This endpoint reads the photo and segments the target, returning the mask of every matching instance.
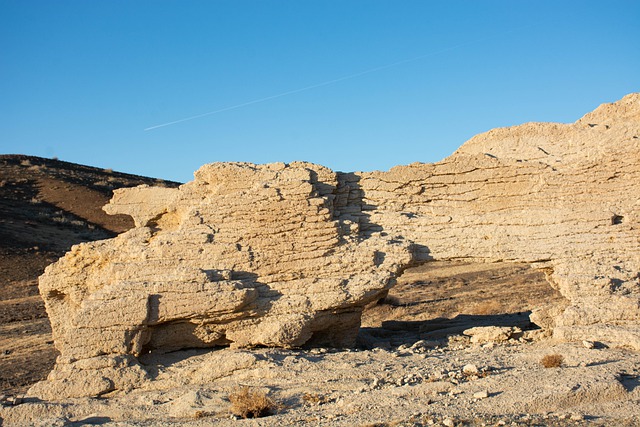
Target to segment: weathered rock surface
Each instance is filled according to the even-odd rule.
[[[364,305],[380,297],[393,283],[394,277],[412,262],[439,259],[528,262],[546,271],[550,281],[567,298],[569,306],[542,308],[532,317],[562,340],[593,340],[640,349],[640,184],[640,94],[631,94],[615,104],[604,105],[572,124],[531,124],[494,130],[471,139],[449,158],[437,163],[396,167],[387,172],[339,173],[308,163],[257,165],[236,163],[206,165],[196,172],[194,181],[175,189],[143,187],[117,191],[106,211],[133,216],[137,227],[113,239],[79,245],[46,271],[39,283],[52,324],[56,345],[62,355],[48,381],[38,384],[30,393],[47,398],[99,394],[139,385],[146,377],[136,358],[149,350],[228,345],[236,347],[267,346],[295,347],[305,344],[348,345],[354,341]]]
[[[363,212],[367,212],[365,230],[383,229],[390,234],[399,234],[417,244],[417,259],[463,259],[483,261],[515,261],[531,263],[547,271],[549,280],[568,299],[569,307],[560,311],[555,308],[542,308],[533,316],[536,323],[553,327],[555,337],[567,340],[590,339],[640,349],[640,93],[627,96],[615,103],[602,105],[573,124],[530,123],[510,128],[496,129],[472,138],[450,157],[436,164],[415,164],[393,168],[388,172],[359,173]]]
[[[411,261],[410,243],[377,232],[364,237],[357,233],[357,224],[337,219],[334,205],[337,181],[336,174],[324,167],[303,163],[287,165],[207,164],[195,173],[195,180],[177,189],[142,187],[117,191],[106,212],[129,214],[134,218],[137,227],[112,239],[75,246],[64,258],[47,268],[39,283],[51,321],[55,341],[61,355],[48,381],[36,385],[30,392],[45,398],[100,394],[141,384],[146,375],[135,358],[149,351],[227,345],[237,347],[268,346],[292,347],[307,344],[346,346],[355,342],[363,306],[379,298],[393,283],[395,275]]]

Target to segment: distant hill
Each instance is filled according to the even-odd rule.
[[[37,286],[37,279],[47,265],[59,258],[76,243],[110,238],[133,227],[133,220],[127,215],[108,215],[100,209],[111,197],[114,189],[145,184],[158,186],[177,187],[180,183],[128,174],[51,159],[21,155],[0,155],[0,366],[0,394],[8,390],[20,389],[44,377],[53,364],[56,354],[50,339],[50,327]]]

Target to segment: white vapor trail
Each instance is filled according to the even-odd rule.
[[[471,41],[462,43],[450,47],[426,54],[369,69],[356,73],[300,88],[291,90],[266,97],[253,100],[204,113],[172,121],[145,128],[144,131],[148,131],[192,120],[220,113],[226,111],[232,110],[278,98],[305,91],[329,85],[379,71],[385,69],[393,67],[423,59],[427,57],[438,55],[467,45],[477,43],[499,35],[493,35]],[[532,25],[527,26],[507,31],[507,33],[521,29]]]

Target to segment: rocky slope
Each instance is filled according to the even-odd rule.
[[[37,278],[44,272],[45,267],[65,254],[74,244],[113,237],[135,225],[130,217],[123,215],[107,215],[101,208],[112,197],[114,188],[131,187],[143,184],[174,186],[178,184],[50,159],[19,155],[0,155],[0,394],[22,392],[36,381],[44,379],[53,366],[57,353],[53,345],[50,326],[38,288]]]

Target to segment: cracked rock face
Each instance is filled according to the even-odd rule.
[[[567,298],[567,306],[542,308],[533,314],[533,320],[562,340],[596,340],[640,349],[640,94],[632,94],[613,104],[605,104],[573,124],[530,124],[491,131],[471,139],[449,158],[434,164],[416,164],[396,167],[387,172],[339,173],[308,163],[258,165],[239,163],[219,163],[202,166],[195,174],[195,180],[176,189],[141,187],[117,191],[105,210],[111,214],[131,214],[137,227],[113,239],[78,245],[41,275],[40,286],[61,356],[48,380],[36,385],[30,393],[45,398],[99,394],[137,386],[148,378],[136,357],[148,351],[226,345],[237,347],[323,345],[343,346],[354,343],[364,305],[381,297],[393,285],[395,276],[412,262],[439,259],[528,262],[548,273],[549,281]]]
[[[615,103],[602,105],[573,124],[531,123],[509,128],[496,129],[472,138],[447,159],[434,164],[417,164],[395,167],[388,172],[360,173],[359,185],[364,195],[362,202],[368,213],[367,222],[391,234],[398,234],[416,243],[416,259],[463,259],[489,262],[500,261],[528,262],[548,272],[548,280],[568,299],[568,307],[542,307],[531,317],[538,325],[553,328],[554,337],[564,340],[588,339],[640,349],[640,94],[632,94]]]
[[[305,163],[263,165],[218,163],[204,166],[195,173],[195,180],[176,189],[140,187],[118,191],[106,209],[110,213],[131,214],[137,227],[112,239],[77,245],[66,256],[47,268],[40,280],[40,287],[52,325],[54,338],[61,355],[50,379],[35,386],[31,393],[45,397],[100,395],[115,389],[134,387],[145,379],[135,358],[148,351],[226,345],[237,347],[266,346],[292,347],[307,344],[343,346],[354,345],[363,306],[381,297],[394,283],[394,277],[412,260],[408,242],[380,233],[358,234],[358,223],[337,219],[334,205],[337,181],[336,174],[326,168]],[[107,361],[118,359],[118,370],[112,368]],[[99,378],[88,383],[83,379],[90,376]]]

